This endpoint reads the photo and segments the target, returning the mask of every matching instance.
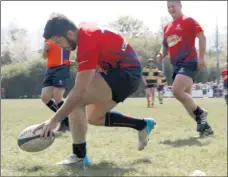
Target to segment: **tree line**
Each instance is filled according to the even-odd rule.
[[[10,28],[7,38],[4,42],[1,42],[1,69],[2,73],[1,78],[1,87],[5,89],[5,94],[7,98],[18,98],[23,97],[30,98],[39,96],[41,91],[44,74],[46,69],[45,62],[42,58],[42,51],[40,50],[35,52],[31,49],[26,30],[15,26]],[[156,33],[152,33],[144,24],[141,20],[128,16],[121,16],[117,20],[110,23],[110,26],[123,34],[136,51],[143,65],[144,66],[149,58],[155,58],[160,49],[163,34],[162,33],[163,24],[167,23],[170,19],[161,19],[161,29]],[[207,68],[200,71],[195,81],[204,83],[210,81],[215,81],[217,77],[216,61],[216,54],[212,47],[212,49],[208,50],[205,56],[208,64]],[[157,66],[161,70],[163,70],[169,85],[172,85],[172,67],[167,57],[162,61],[164,62],[159,64],[155,62]],[[77,72],[77,67],[73,66],[71,69],[71,77],[68,86],[68,92],[73,86],[75,76]],[[220,51],[220,58],[222,63],[227,60],[227,47]],[[133,96],[144,96],[145,93],[143,83],[138,90]],[[74,51],[73,59],[77,58]]]

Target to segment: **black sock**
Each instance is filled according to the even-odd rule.
[[[67,116],[65,119],[61,121],[61,125],[62,124],[66,126],[69,127],[69,121]],[[58,108],[60,108],[64,103],[64,101],[62,101],[58,103]]]
[[[195,111],[193,111],[193,112],[196,117],[196,122],[198,122],[200,118],[200,117],[203,113],[203,111],[198,105]]]
[[[109,111],[111,112],[106,113],[105,118],[105,126],[114,127],[128,127],[133,128],[140,131],[144,129],[146,125],[146,122],[142,119],[134,118],[127,116],[124,115],[118,112],[113,111]]]
[[[46,104],[52,111],[56,112],[58,110],[58,106],[56,104],[53,100],[51,100]]]
[[[86,155],[86,141],[85,143],[79,144],[73,144],[73,154],[74,154],[79,158],[84,158]]]

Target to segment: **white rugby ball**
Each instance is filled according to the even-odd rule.
[[[191,176],[206,176],[206,175],[203,171],[197,170],[193,171],[190,175]]]
[[[33,133],[34,129],[39,125],[34,125],[30,126],[21,131],[19,135],[18,136],[17,140],[18,142],[18,146],[23,150],[29,152],[38,152],[44,150],[50,146],[54,141],[55,139],[55,135],[53,131],[52,133],[52,137],[49,137],[41,139],[40,136],[42,129],[37,130],[35,133]]]

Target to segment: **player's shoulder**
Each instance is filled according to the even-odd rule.
[[[146,67],[143,67],[144,72],[145,71],[149,69],[148,66],[144,66]]]
[[[99,25],[95,22],[84,22],[86,21],[82,22],[79,24],[79,32],[82,33],[88,34],[90,35],[95,32],[99,30],[100,30]]]
[[[194,24],[198,22],[192,17],[188,16],[183,16],[182,19],[183,22],[188,23],[193,23]]]

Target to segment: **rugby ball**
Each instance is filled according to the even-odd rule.
[[[33,133],[34,129],[39,125],[33,125],[26,128],[20,132],[17,139],[18,143],[18,146],[23,150],[29,152],[38,152],[44,150],[50,146],[54,141],[55,139],[55,135],[53,131],[52,133],[52,137],[49,136],[49,137],[41,139],[40,136],[42,129],[37,130],[35,133]]]

